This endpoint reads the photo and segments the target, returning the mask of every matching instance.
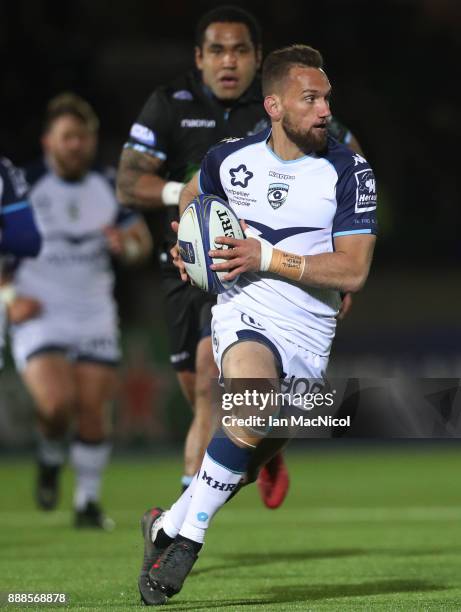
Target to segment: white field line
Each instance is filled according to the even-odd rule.
[[[436,506],[426,507],[422,506],[400,507],[378,507],[336,507],[294,508],[284,507],[279,510],[280,516],[288,526],[291,521],[298,523],[327,523],[394,522],[457,521],[461,522],[461,506]],[[17,512],[7,511],[0,511],[0,532],[9,527],[19,527],[24,525],[24,520],[30,520],[32,514],[35,522],[43,527],[57,525],[69,526],[72,521],[72,513],[68,511],[60,511],[44,514],[30,510],[26,511],[18,510]],[[224,512],[219,515],[219,522],[233,524],[243,519],[246,525],[256,524],[264,526],[264,509],[251,509],[235,508],[233,512]],[[113,510],[114,519],[124,522],[124,526],[128,523],[138,524],[138,513],[126,510]]]

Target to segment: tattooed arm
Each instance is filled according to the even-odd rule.
[[[142,208],[155,208],[164,206],[164,202],[162,198],[162,193],[167,182],[162,178],[158,174],[164,162],[160,159],[152,156],[148,154],[137,151],[131,148],[124,148],[120,160],[117,176],[117,199],[122,205],[135,206]]]

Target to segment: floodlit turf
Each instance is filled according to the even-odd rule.
[[[371,451],[361,448],[347,451],[295,453],[288,456],[293,488],[283,508],[275,512],[263,509],[255,488],[248,489],[221,511],[212,526],[202,555],[182,592],[167,605],[170,610],[335,610],[342,611],[373,610],[461,610],[461,451],[422,450],[408,453],[396,449]],[[136,583],[142,548],[138,522],[141,513],[152,504],[169,504],[177,493],[180,461],[155,457],[150,461],[116,460],[109,469],[104,490],[105,506],[118,524],[115,532],[108,534],[74,530],[70,525],[71,473],[66,470],[62,504],[57,512],[44,514],[34,510],[31,497],[32,467],[28,463],[1,461],[0,470],[0,592],[67,592],[72,610],[129,610],[140,606]],[[47,605],[27,609],[63,609]]]

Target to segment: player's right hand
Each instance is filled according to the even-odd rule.
[[[172,258],[173,263],[178,270],[182,280],[186,282],[192,282],[186,271],[184,263],[181,257],[178,242],[170,249],[170,254]],[[171,223],[172,230],[177,234],[178,232],[179,224],[176,220]]]
[[[41,311],[41,303],[33,298],[22,296],[16,296],[13,301],[10,302],[7,307],[7,314],[9,323],[14,324],[19,324],[35,317],[39,315]]]

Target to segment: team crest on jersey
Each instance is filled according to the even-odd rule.
[[[254,175],[253,172],[249,171],[246,166],[246,165],[242,164],[235,168],[231,168],[229,171],[231,178],[231,182],[232,186],[240,186],[243,188],[247,188],[249,182]]]
[[[357,184],[356,195],[355,212],[359,213],[372,211],[376,209],[377,202],[376,183],[374,175],[371,169],[365,169],[355,173],[356,182]]]
[[[73,200],[68,201],[68,214],[71,220],[73,220],[73,221],[78,219],[80,215],[80,213],[77,201]]]
[[[174,92],[172,96],[173,98],[178,100],[189,101],[193,100],[193,96],[191,92],[187,90],[179,90]]]
[[[267,198],[269,202],[273,209],[277,209],[283,205],[287,198],[289,189],[289,185],[284,183],[271,183],[268,188]]]

